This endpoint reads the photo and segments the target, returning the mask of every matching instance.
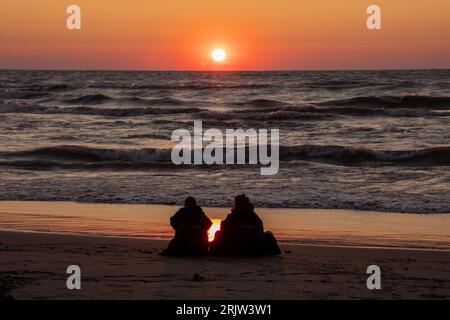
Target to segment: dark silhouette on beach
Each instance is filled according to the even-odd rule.
[[[170,219],[171,225],[175,231],[175,238],[169,243],[168,247],[162,254],[168,256],[195,256],[208,254],[222,256],[256,256],[279,255],[281,251],[274,236],[271,232],[264,232],[263,222],[254,211],[254,206],[250,203],[249,199],[244,193],[235,197],[235,205],[230,214],[221,223],[220,230],[216,232],[214,239],[210,245],[208,241],[208,231],[212,224],[211,220],[206,216],[201,207],[197,205],[195,198],[189,196],[185,201],[185,205]]]
[[[197,205],[195,198],[189,197],[185,199],[184,207],[180,209],[171,217],[170,222],[175,231],[175,237],[169,244],[167,249],[163,253],[163,255],[174,256],[199,255],[207,254],[209,245],[208,240],[208,230],[212,224],[211,220],[206,216],[201,207]]]
[[[254,256],[277,255],[282,254],[275,238],[271,232],[264,232],[263,222],[254,211],[254,207],[250,202],[249,198],[244,194],[235,197],[235,205],[230,214],[222,221],[220,230],[216,233],[215,238],[210,248],[210,253],[214,255],[229,256]]]

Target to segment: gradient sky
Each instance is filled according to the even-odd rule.
[[[450,0],[424,0],[316,0],[312,1],[300,0],[126,0],[95,1],[91,0],[21,0],[7,1],[1,0],[0,5],[0,68],[41,69],[184,70],[255,70],[356,69],[429,68],[450,68]],[[71,4],[80,5],[82,13],[82,30],[70,31],[66,29],[66,7]],[[371,4],[379,4],[382,9],[382,30],[370,31],[366,28],[366,9]],[[214,47],[224,47],[230,56],[225,64],[212,63],[210,53]]]

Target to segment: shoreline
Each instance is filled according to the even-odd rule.
[[[450,250],[450,215],[442,214],[423,215],[364,211],[336,210],[257,208],[256,212],[264,222],[265,229],[273,232],[280,243],[291,245],[314,245],[352,247],[415,249]],[[165,240],[171,239],[174,233],[169,224],[169,219],[179,207],[170,205],[114,204],[96,204],[69,202],[0,201],[0,230],[39,232],[48,232],[60,234],[103,236]],[[229,212],[229,208],[212,208],[204,207],[205,212],[212,220],[222,220]]]
[[[370,213],[386,214],[387,213],[391,214],[406,215],[429,216],[450,215],[450,212],[431,212],[387,211],[365,210],[361,209],[339,208],[319,208],[313,207],[310,208],[306,207],[256,207],[255,210],[297,210],[320,211],[341,212]],[[91,205],[120,206],[157,206],[176,207],[180,207],[182,204],[174,203],[136,203],[114,202],[97,202],[83,201],[61,200],[30,200],[26,199],[16,200],[0,200],[0,208],[2,203],[47,203],[66,204],[68,203],[80,205]],[[222,206],[205,206],[204,208],[225,210],[229,210],[230,208]]]
[[[263,206],[256,206],[257,209],[268,210],[299,210],[318,211],[347,212],[370,213],[409,215],[421,216],[450,215],[450,211],[446,210],[427,210],[423,211],[405,210],[390,210],[364,209],[348,207],[341,207],[299,206],[293,205],[295,206]],[[33,198],[16,199],[14,198],[5,197],[0,199],[0,204],[3,203],[71,203],[83,205],[108,205],[131,206],[165,206],[169,207],[180,206],[182,203],[174,202],[124,202],[120,201],[118,202],[98,201],[86,199],[81,200],[44,198],[45,199]],[[218,205],[204,205],[205,208],[228,210],[231,208],[230,207]]]
[[[301,243],[282,241],[278,241],[279,245],[286,248],[291,246],[328,248],[333,249],[333,248],[352,249],[383,250],[417,251],[432,252],[450,252],[450,249],[439,249],[414,247],[382,246],[347,245],[329,244]],[[25,234],[40,234],[52,236],[52,235],[56,236],[83,237],[103,239],[114,239],[118,240],[122,239],[126,240],[149,241],[154,241],[164,243],[165,246],[171,241],[167,239],[158,239],[150,237],[127,236],[109,235],[99,235],[82,233],[59,232],[24,230],[15,230],[1,229],[0,227],[0,236],[2,233]]]

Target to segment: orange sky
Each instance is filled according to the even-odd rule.
[[[414,68],[450,68],[450,0],[425,1],[421,0],[316,0],[312,1],[300,0],[116,0],[103,1],[82,0],[16,0],[0,2],[0,68],[85,69],[182,70],[245,70],[347,69]],[[66,7],[71,4],[80,5],[82,12],[82,31],[70,31],[66,29]],[[366,8],[371,4],[379,4],[382,9],[382,30],[370,31],[366,28]],[[214,64],[210,58],[210,51],[216,47],[224,47],[230,58],[223,64]]]

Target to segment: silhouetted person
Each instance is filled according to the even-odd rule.
[[[186,255],[202,255],[207,253],[209,245],[208,238],[208,230],[212,224],[211,220],[205,215],[201,207],[197,205],[195,198],[189,197],[185,199],[184,207],[180,209],[171,217],[170,222],[175,231],[175,237],[169,244],[167,249],[163,253],[163,255],[179,256]]]
[[[214,241],[210,249],[211,253],[216,255],[235,256],[254,256],[275,255],[282,254],[275,238],[271,232],[264,232],[263,222],[254,211],[254,208],[249,199],[244,193],[235,197],[235,205],[230,214],[222,221],[220,230],[216,233]]]

